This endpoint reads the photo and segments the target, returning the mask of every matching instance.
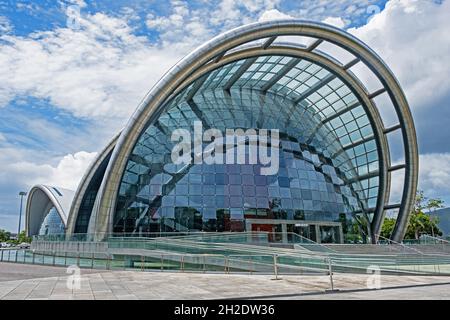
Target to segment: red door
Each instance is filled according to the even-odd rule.
[[[259,232],[267,232],[268,234],[268,240],[269,242],[273,242],[274,240],[274,233],[273,235],[274,229],[274,225],[272,224],[252,224],[252,231]]]

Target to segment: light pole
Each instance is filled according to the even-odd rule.
[[[17,241],[19,239],[19,235],[21,230],[20,231],[21,227],[21,221],[22,211],[23,201],[23,197],[27,195],[27,192],[22,191],[18,193],[20,194],[19,195],[21,199],[20,204],[20,208],[19,221],[17,237]]]

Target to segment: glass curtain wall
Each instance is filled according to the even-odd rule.
[[[245,60],[234,62],[211,72],[191,85],[167,103],[159,118],[142,133],[130,156],[121,182],[113,225],[113,232],[142,234],[148,232],[191,231],[246,231],[245,218],[282,219],[305,221],[336,221],[342,223],[344,234],[364,238],[371,217],[367,209],[375,206],[378,192],[378,155],[371,125],[363,107],[348,87],[338,78],[322,67],[306,60],[281,56],[264,56],[253,60],[249,67]],[[279,171],[272,175],[261,175],[261,164],[196,164],[174,165],[171,159],[171,153],[176,143],[170,140],[174,129],[186,129],[194,136],[194,121],[201,121],[204,130],[217,129],[226,136],[226,129],[255,129],[257,134],[262,129],[279,129]],[[333,230],[322,230],[332,242],[336,237]],[[242,75],[230,86],[230,80],[237,71]],[[201,82],[200,88],[191,99],[188,94]],[[210,143],[204,141],[203,150]]]

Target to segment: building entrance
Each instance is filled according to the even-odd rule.
[[[246,219],[246,230],[265,232],[269,232],[269,242],[294,243],[300,240],[295,236],[295,234],[318,243],[343,243],[343,235],[342,224],[338,222],[310,221],[287,220],[271,219]]]

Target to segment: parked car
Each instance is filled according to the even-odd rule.
[[[6,242],[2,242],[4,243],[1,243],[1,247],[3,248],[7,248],[11,247],[11,244]]]
[[[18,247],[18,248],[23,249],[28,249],[30,248],[30,244],[25,242],[23,242],[19,244]]]

